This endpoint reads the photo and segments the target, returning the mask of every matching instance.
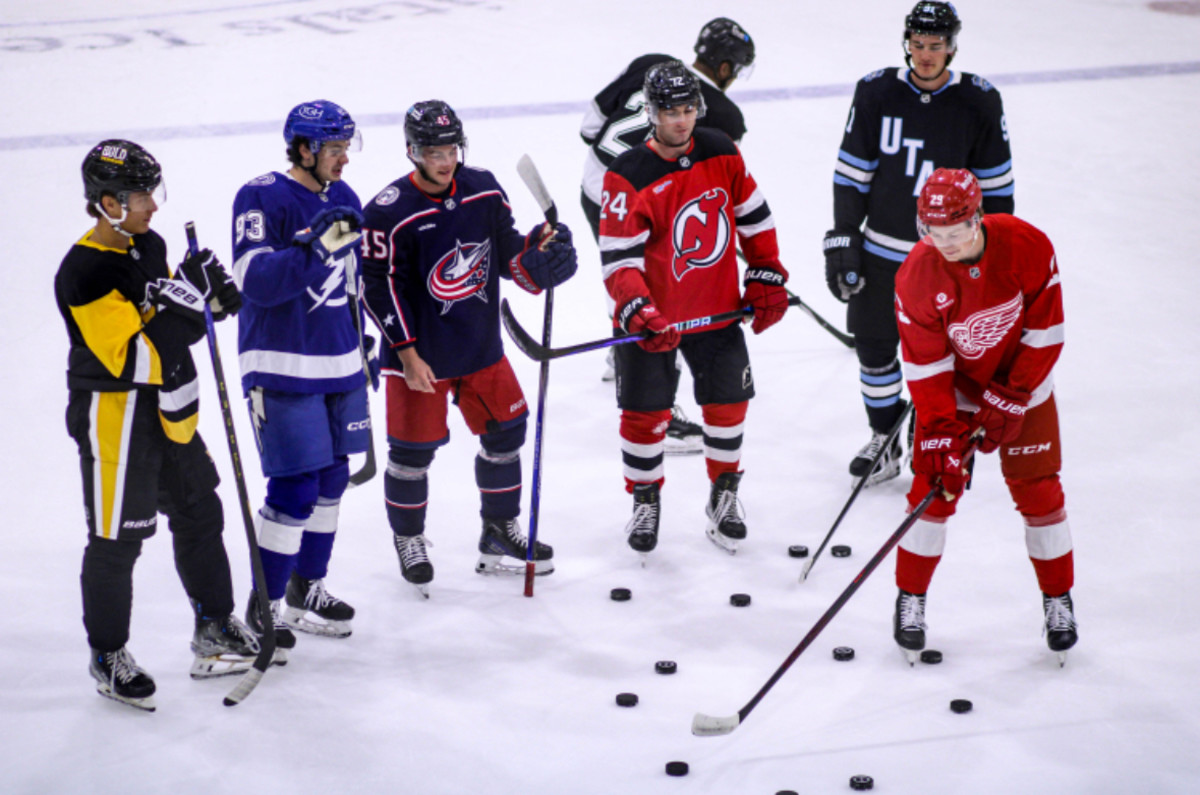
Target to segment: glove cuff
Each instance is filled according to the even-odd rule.
[[[651,304],[650,298],[643,296],[637,296],[622,306],[617,314],[617,319],[619,327],[628,334],[631,333],[629,326],[630,321],[646,306]]]
[[[1027,410],[1030,394],[1016,391],[996,383],[992,383],[986,388],[981,397],[985,404],[995,410],[1014,417],[1023,417]]]
[[[780,287],[784,285],[786,278],[783,274],[776,270],[764,267],[747,268],[744,278],[744,284],[749,284],[752,282],[757,282]]]
[[[513,258],[510,264],[510,270],[512,278],[521,288],[534,295],[538,295],[542,292],[542,288],[537,284],[529,273],[524,267],[521,261],[524,251]]]

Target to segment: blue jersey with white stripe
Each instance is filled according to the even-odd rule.
[[[234,277],[243,295],[243,307],[239,315],[239,357],[244,391],[259,386],[274,390],[311,394],[349,391],[365,384],[357,331],[351,311],[362,311],[356,302],[350,302],[346,288],[348,274],[358,274],[356,248],[337,260],[322,261],[309,247],[293,244],[295,233],[308,227],[312,217],[325,208],[345,205],[361,211],[361,204],[355,192],[343,182],[333,182],[318,194],[286,175],[274,171],[250,181],[239,190],[233,204]]]
[[[838,230],[863,230],[864,249],[900,265],[916,241],[916,199],[925,180],[938,168],[969,168],[979,180],[983,191],[984,213],[1012,213],[1014,185],[1007,128],[999,92],[982,77],[954,71],[946,84],[932,93],[916,87],[909,78],[909,70],[892,67],[872,73],[858,82],[834,173],[834,225]]]

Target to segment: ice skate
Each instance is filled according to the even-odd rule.
[[[703,453],[703,431],[700,425],[690,422],[680,406],[675,405],[672,410],[672,414],[664,441],[664,455],[691,455]]]
[[[242,621],[233,615],[209,617],[197,613],[191,648],[195,656],[190,672],[192,679],[206,679],[244,672],[249,669],[260,650],[258,639]]]
[[[394,545],[397,553],[403,578],[417,589],[425,599],[429,599],[429,584],[432,580],[434,575],[434,569],[428,557],[426,547],[433,545],[420,534],[413,536],[404,536],[393,534]]]
[[[1043,606],[1045,615],[1044,628],[1048,647],[1057,654],[1060,667],[1065,665],[1068,650],[1074,646],[1078,639],[1076,621],[1073,612],[1073,602],[1069,591],[1060,596],[1051,597],[1043,593]]]
[[[101,695],[144,711],[153,712],[157,708],[153,696],[156,691],[155,682],[149,674],[139,667],[133,657],[123,646],[122,648],[112,652],[101,652],[92,648],[88,673],[97,681],[97,692]]]
[[[706,534],[713,543],[730,554],[736,554],[739,542],[746,537],[747,531],[744,522],[744,512],[736,494],[743,473],[726,472],[719,475],[717,479],[712,485],[706,512],[708,519]]]
[[[660,488],[658,483],[638,483],[633,486],[634,507],[632,516],[625,529],[629,546],[641,555],[641,564],[644,568],[649,553],[657,547],[660,513]]]
[[[919,658],[919,652],[925,648],[925,631],[927,627],[924,621],[926,594],[913,594],[901,589],[898,594],[894,615],[894,639],[901,648],[908,663],[913,667]]]
[[[613,347],[609,347],[605,362],[605,368],[602,374],[602,382],[614,382],[616,377],[615,374],[615,352]]]
[[[481,554],[476,566],[476,573],[488,575],[499,574],[524,574],[527,551],[527,540],[517,519],[485,519],[478,547]],[[537,541],[534,547],[535,576],[548,575],[554,571],[552,547]],[[505,561],[505,557],[516,560],[516,564]]]
[[[899,440],[895,439],[883,454],[867,479],[864,488],[868,488],[897,477],[900,471],[903,454]],[[873,431],[872,438],[857,454],[850,464],[849,471],[854,480],[852,485],[857,485],[858,480],[868,473],[871,462],[883,448],[889,434]]]
[[[328,637],[343,638],[352,635],[351,622],[356,612],[353,607],[329,593],[325,588],[323,579],[308,580],[293,572],[289,580],[285,595],[286,608],[283,617],[286,624],[296,630]]]
[[[272,659],[272,665],[286,665],[290,650],[295,647],[296,639],[294,634],[282,617],[283,605],[283,599],[270,601],[270,610],[274,629],[275,647]],[[245,619],[245,623],[260,640],[263,635],[263,624],[260,614],[256,592],[252,591],[247,604]]]

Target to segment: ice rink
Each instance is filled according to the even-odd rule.
[[[382,476],[346,494],[328,587],[359,610],[349,640],[301,637],[287,667],[273,669],[241,707],[221,706],[232,680],[190,681],[192,614],[173,567],[165,521],[138,561],[130,651],[158,681],[157,713],[144,714],[95,695],[80,618],[79,569],[85,534],[76,450],[64,427],[66,336],[54,303],[53,276],[64,253],[88,229],[78,165],[93,143],[118,135],[143,143],[163,164],[169,197],[152,224],[180,260],[187,219],[228,264],[232,197],[244,181],[285,167],[282,120],[297,102],[326,97],[357,118],[366,143],[345,174],[364,201],[407,170],[400,115],[415,101],[440,97],[463,115],[471,163],[492,170],[507,189],[522,232],[541,217],[514,168],[524,152],[535,159],[579,245],[580,273],[556,292],[555,344],[586,341],[608,333],[598,259],[577,200],[585,150],[577,131],[586,102],[638,54],[667,51],[691,62],[696,31],[711,17],[731,15],[753,35],[759,52],[753,77],[731,89],[748,120],[743,152],[773,210],[790,285],[818,312],[844,329],[844,311],[825,288],[820,239],[831,221],[831,176],[854,81],[876,68],[902,64],[901,33],[911,2],[462,0],[201,0],[24,3],[0,0],[0,57],[6,112],[0,144],[5,242],[0,458],[6,541],[0,561],[0,788],[9,793],[551,793],[842,793],[853,774],[872,775],[878,793],[1186,793],[1200,791],[1200,512],[1195,461],[1200,442],[1200,260],[1194,240],[1200,201],[1200,3],[1121,0],[958,2],[964,25],[955,67],[990,78],[1002,92],[1015,162],[1016,212],[1051,236],[1062,273],[1068,342],[1056,373],[1065,460],[1063,478],[1075,546],[1080,643],[1061,670],[1042,639],[1040,596],[996,457],[981,459],[928,597],[929,645],[945,653],[942,665],[907,667],[892,642],[893,560],[884,563],[734,735],[699,739],[689,732],[694,712],[731,715],[752,696],[904,518],[906,477],[863,493],[834,538],[854,549],[850,558],[823,557],[803,585],[789,544],[818,545],[850,493],[846,463],[867,438],[854,355],[799,311],[750,343],[758,390],[747,420],[742,493],[750,536],[733,558],[703,537],[707,484],[702,457],[668,459],[661,544],[644,570],[623,539],[631,501],[623,490],[613,387],[600,381],[603,353],[564,358],[551,367],[539,536],[555,547],[557,570],[526,600],[519,580],[474,575],[479,522],[472,460],[478,447],[457,415],[432,470],[427,532],[437,575],[427,602],[401,579],[384,511]],[[201,429],[220,468],[239,613],[251,588],[245,539],[207,351],[194,348],[203,387]],[[265,493],[246,414],[234,405],[254,509]],[[506,294],[525,327],[539,330],[543,302],[506,283]],[[537,367],[510,343],[507,350],[532,404],[536,402]],[[236,325],[218,327],[226,371],[237,395]],[[383,394],[373,395],[377,449],[385,451]],[[671,759],[691,764],[687,778],[665,776]],[[677,661],[674,677],[655,674],[655,660]],[[637,708],[614,705],[621,691],[640,694]],[[854,647],[853,662],[833,661],[834,646]],[[732,592],[752,594],[751,607],[730,607]],[[952,698],[974,701],[967,715],[948,710]],[[617,585],[633,590],[625,604],[608,599]],[[528,486],[533,445],[522,456]]]

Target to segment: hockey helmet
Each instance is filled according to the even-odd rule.
[[[723,62],[730,62],[735,76],[751,70],[755,57],[755,46],[751,37],[733,20],[722,17],[711,21],[702,28],[695,44],[694,49],[698,59],[708,65],[715,73]]]
[[[348,141],[347,151],[360,151],[362,144],[361,135],[349,113],[337,104],[326,100],[318,100],[298,105],[290,111],[285,122],[283,133],[290,152],[298,152],[299,142],[307,143],[311,152],[315,155],[324,143],[334,141]]]
[[[947,51],[946,68],[954,58],[957,47],[957,36],[961,28],[961,22],[952,3],[920,0],[906,17],[903,44],[907,65],[912,65],[909,41],[913,35],[922,35],[939,36],[944,39]]]
[[[405,113],[404,128],[406,143],[413,147],[452,145],[465,146],[466,141],[461,120],[454,111],[446,102],[439,100],[430,100],[416,103]]]
[[[698,77],[679,60],[669,60],[651,66],[645,75],[643,89],[649,118],[652,124],[657,124],[658,111],[683,105],[695,105],[698,119],[705,114],[706,108]]]
[[[103,195],[112,194],[122,206],[127,208],[130,194],[143,192],[153,194],[158,203],[165,201],[165,188],[160,164],[149,152],[137,143],[121,139],[109,139],[99,143],[87,153],[81,167],[85,197],[90,205],[98,205]]]
[[[966,169],[955,169],[939,168],[930,176],[921,189],[917,203],[918,215],[917,219],[918,231],[923,238],[931,227],[950,226],[975,220],[981,214],[982,190],[974,174]]]

